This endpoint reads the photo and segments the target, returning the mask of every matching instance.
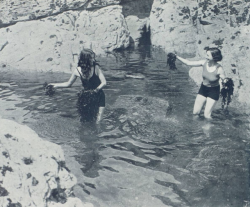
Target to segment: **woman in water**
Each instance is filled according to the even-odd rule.
[[[71,87],[77,78],[78,77],[80,78],[83,86],[83,91],[79,93],[79,96],[77,106],[81,116],[81,121],[91,120],[91,119],[96,121],[96,123],[99,123],[101,119],[104,112],[105,104],[105,95],[102,89],[106,84],[106,80],[99,66],[96,62],[95,58],[95,54],[92,50],[88,49],[83,49],[80,54],[78,62],[78,66],[73,72],[70,78],[67,82],[59,83],[52,83],[48,85],[53,85],[54,88],[64,88]],[[89,113],[90,108],[88,106],[87,110],[84,110],[84,104],[83,106],[84,100],[82,99],[89,99],[94,97],[94,103],[95,104],[91,103],[92,107],[97,107],[97,113]],[[90,115],[93,117],[86,117]],[[84,93],[88,91],[90,93]]]
[[[199,115],[205,103],[206,103],[204,113],[204,117],[208,119],[211,119],[211,114],[216,104],[219,99],[220,93],[220,87],[219,80],[221,77],[222,81],[225,79],[225,74],[222,66],[217,62],[222,60],[222,56],[221,51],[217,48],[209,48],[206,52],[206,58],[205,60],[195,61],[191,61],[180,57],[176,55],[176,58],[182,62],[183,63],[189,66],[203,66],[203,74],[202,72],[203,81],[200,88],[196,98],[193,110],[193,114],[195,115]]]

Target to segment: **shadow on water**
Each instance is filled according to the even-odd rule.
[[[66,155],[79,170],[70,169],[77,174],[78,182],[75,194],[85,201],[91,202],[96,206],[122,207],[127,206],[139,207],[150,206],[162,207],[167,206],[192,206],[203,207],[246,206],[248,202],[249,188],[248,152],[249,140],[249,117],[237,108],[229,108],[228,112],[221,110],[219,104],[215,111],[213,121],[208,122],[202,118],[194,119],[191,114],[194,101],[198,88],[188,77],[188,71],[177,64],[177,70],[169,70],[166,66],[166,55],[160,50],[150,47],[142,47],[137,49],[120,52],[112,56],[108,56],[99,60],[104,72],[113,71],[113,73],[123,72],[130,75],[143,75],[144,79],[137,79],[129,78],[117,79],[112,75],[106,75],[109,84],[105,89],[107,105],[103,121],[100,125],[88,124],[81,125],[75,108],[77,91],[82,87],[79,79],[73,88],[57,90],[55,95],[51,97],[45,96],[41,86],[45,82],[60,82],[68,79],[70,74],[52,73],[25,73],[9,70],[1,73],[0,96],[1,107],[0,112],[3,118],[9,118],[25,124],[32,128],[41,136],[61,145]]]

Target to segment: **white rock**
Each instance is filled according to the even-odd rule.
[[[145,26],[147,31],[148,31],[149,18],[140,19],[136,16],[130,15],[130,16],[125,17],[128,28],[128,29],[130,33],[130,36],[134,42],[135,46],[138,46],[139,42],[139,39],[142,37],[143,29]]]
[[[96,8],[105,7],[109,5],[119,4],[121,0],[101,0],[103,1],[95,0],[90,1],[86,0],[67,0],[63,1],[59,0],[38,0],[34,1],[18,0],[7,0],[0,2],[0,23],[8,24],[28,20],[33,20],[39,18],[56,14],[73,9],[80,9],[84,7],[91,8]]]
[[[68,198],[66,203],[62,204],[62,203],[49,202],[48,205],[48,207],[94,207],[93,204],[89,203],[83,203],[77,198]]]
[[[185,1],[181,0],[175,1],[169,1],[155,0],[152,6],[150,17],[151,41],[153,45],[162,47],[166,52],[175,51],[180,51],[183,53],[187,53],[194,52],[195,50],[196,35],[197,31],[195,27],[191,24],[191,18],[185,18],[179,15],[179,11],[184,7],[192,7],[193,3],[197,5],[196,1],[190,0],[192,1]]]
[[[116,49],[121,48],[125,48],[129,46],[129,34],[125,20],[122,14],[122,10],[121,6],[109,6],[95,11],[71,11],[55,16],[46,18],[41,20],[26,22],[20,22],[8,28],[4,28],[0,29],[0,33],[1,39],[0,44],[0,48],[2,48],[0,59],[0,65],[16,68],[20,70],[57,71],[71,72],[72,69],[76,67],[79,53],[82,47],[92,48],[96,54],[102,54],[106,52],[111,52]]]
[[[10,199],[13,205],[19,203],[23,206],[32,207],[38,206],[45,207],[50,200],[51,193],[53,189],[63,189],[66,194],[64,196],[70,196],[72,189],[77,182],[76,178],[66,170],[64,162],[65,162],[63,152],[60,146],[43,140],[32,130],[26,126],[22,125],[10,120],[0,119],[0,138],[1,142],[0,149],[0,168],[1,172],[0,175],[1,187],[5,189],[7,193],[4,196],[0,195],[0,207],[6,207],[10,205],[8,199]],[[82,204],[80,200],[75,198],[66,198],[68,204],[72,204],[72,206],[81,206]],[[62,206],[70,206],[66,204]]]
[[[249,17],[246,17],[244,13],[245,9],[250,6],[250,2],[239,1],[235,4],[231,4],[231,8],[225,7],[225,2],[221,1],[203,1],[201,5],[196,1],[192,0],[188,1],[182,0],[171,1],[161,0],[154,0],[150,16],[151,40],[153,45],[161,47],[167,52],[176,52],[181,56],[185,54],[196,56],[196,59],[205,59],[205,53],[204,48],[213,45],[221,49],[223,57],[221,64],[225,71],[227,76],[233,79],[235,85],[234,98],[236,97],[242,102],[250,104],[250,99],[248,95],[250,92],[250,84],[249,80],[250,76],[249,68],[250,62],[249,56],[250,32]],[[200,71],[195,69],[191,69],[190,75],[197,84],[201,82]],[[229,11],[230,15],[226,15]]]

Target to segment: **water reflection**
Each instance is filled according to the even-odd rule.
[[[95,206],[121,207],[126,206],[198,206],[244,206],[244,201],[248,200],[248,156],[245,150],[245,145],[249,143],[248,132],[249,121],[248,116],[232,107],[226,114],[218,105],[214,115],[214,120],[208,122],[202,117],[193,120],[192,111],[193,104],[198,88],[188,77],[188,71],[177,65],[178,71],[169,71],[166,66],[166,54],[154,48],[148,50],[140,48],[134,51],[127,51],[99,59],[104,71],[122,72],[134,75],[143,74],[145,79],[134,79],[130,78],[116,79],[111,75],[107,75],[108,84],[106,88],[107,104],[103,122],[99,125],[87,124],[81,126],[75,107],[77,99],[76,95],[81,86],[80,80],[73,88],[57,90],[54,97],[45,96],[41,86],[45,82],[60,82],[68,79],[69,74],[49,73],[41,73],[26,74],[8,71],[1,76],[0,99],[1,105],[0,114],[5,118],[12,118],[21,123],[25,123],[35,130],[39,135],[61,145],[72,164],[72,170],[78,176],[77,194],[83,200],[94,203]]]

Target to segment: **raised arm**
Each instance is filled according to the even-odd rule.
[[[76,72],[76,70],[74,70],[70,78],[67,82],[59,83],[52,83],[48,85],[53,85],[55,89],[56,88],[64,88],[71,87],[75,81],[77,77]]]
[[[189,66],[195,66],[193,67],[198,66],[202,66],[205,62],[207,60],[192,61],[185,59],[176,55],[176,58],[182,62],[183,63]]]
[[[106,81],[105,76],[104,76],[102,71],[101,70],[99,66],[97,66],[95,72],[96,70],[96,73],[98,76],[101,82],[100,85],[94,90],[97,92],[101,89],[106,85]]]

